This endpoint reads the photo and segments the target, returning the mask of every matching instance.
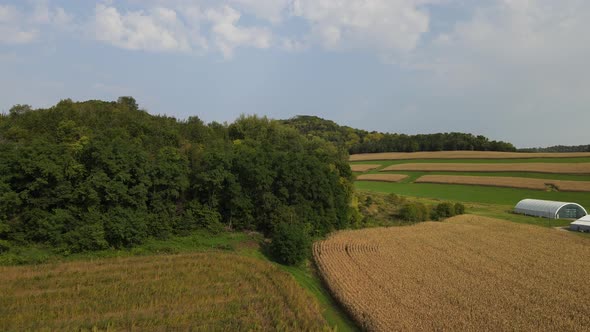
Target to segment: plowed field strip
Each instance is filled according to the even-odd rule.
[[[390,165],[380,171],[436,171],[459,172],[535,172],[546,173],[569,174],[590,174],[590,163],[507,163],[485,164],[453,163],[407,163],[403,164]]]
[[[548,186],[554,187],[560,191],[573,191],[590,192],[590,181],[571,181],[561,180],[541,179],[529,178],[507,177],[464,176],[440,175],[426,175],[419,178],[414,182],[419,183],[460,184],[490,186],[518,188],[541,190],[546,190]]]
[[[507,152],[477,151],[441,151],[437,152],[387,153],[354,154],[350,156],[350,161],[392,160],[428,159],[521,159],[544,158],[567,158],[590,157],[590,152],[570,153],[529,153]]]
[[[354,172],[364,172],[375,169],[380,167],[382,165],[376,164],[354,164],[352,165],[351,166],[351,170]]]
[[[590,261],[578,258],[590,255],[590,240],[568,233],[477,216],[466,215],[453,218],[441,223],[424,223],[408,227],[380,228],[336,233],[326,240],[314,244],[314,257],[324,278],[337,298],[346,306],[361,326],[373,331],[417,330],[421,331],[444,330],[463,330],[584,331],[590,329],[590,317],[586,314],[590,308],[590,289],[586,287],[572,287],[573,280],[585,280],[590,272]]]
[[[357,180],[362,181],[370,181],[391,182],[398,182],[408,178],[408,175],[398,174],[362,174],[357,177]]]

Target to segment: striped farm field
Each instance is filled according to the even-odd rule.
[[[408,175],[400,174],[365,174],[357,176],[357,180],[362,181],[369,181],[390,182],[398,182],[408,178]]]
[[[534,172],[545,173],[568,174],[590,174],[590,163],[488,163],[404,163],[391,165],[381,170],[382,171],[435,171],[458,172]]]
[[[519,224],[502,220],[472,215],[463,215],[440,222],[427,222],[405,227],[378,228],[338,232],[323,241],[315,243],[313,252],[319,271],[334,295],[365,330],[376,331],[590,331],[590,288],[584,284],[590,274],[590,261],[582,257],[590,257],[590,238],[549,228]]]
[[[382,153],[356,154],[350,156],[350,161],[364,161],[387,160],[400,160],[423,159],[520,159],[543,158],[590,158],[590,152],[568,153],[535,153],[513,152],[476,151],[438,151],[434,152],[414,152],[406,153],[402,152]]]
[[[0,283],[2,287],[0,298],[0,331],[166,331],[170,330],[187,331],[287,331],[320,331],[328,328],[322,315],[317,301],[304,291],[290,275],[271,263],[255,258],[217,252],[102,259],[95,261],[87,261],[16,267],[0,267]]]
[[[355,165],[351,165],[351,170],[354,172],[364,172],[372,170],[380,167],[382,165],[378,164],[353,164]]]
[[[530,189],[539,190],[556,189],[560,191],[573,191],[590,192],[590,181],[571,181],[543,179],[508,177],[467,176],[439,175],[425,175],[414,181],[418,183],[460,184],[473,185],[492,186],[516,188]]]

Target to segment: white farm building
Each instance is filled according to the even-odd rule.
[[[570,230],[575,231],[590,232],[590,215],[587,215],[575,221],[570,224]]]
[[[580,205],[576,203],[562,202],[531,199],[524,199],[517,204],[514,210],[515,213],[553,219],[570,218],[575,219],[583,217],[587,215],[587,211]]]

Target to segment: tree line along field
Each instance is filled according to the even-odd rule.
[[[316,300],[303,290],[291,276],[274,265],[259,259],[221,252],[209,252],[172,255],[103,259],[96,261],[80,261],[46,265],[0,267],[0,283],[2,287],[0,298],[0,331],[24,330],[77,331],[104,330],[112,331],[135,330],[180,330],[211,331],[215,330],[240,331],[246,330],[265,331],[271,330],[314,331],[329,330]]]
[[[350,156],[350,161],[364,161],[387,160],[400,160],[423,159],[525,159],[548,158],[590,158],[590,152],[549,153],[515,152],[478,151],[438,151],[436,152],[414,152],[410,153],[400,152],[376,153],[355,154]]]
[[[583,284],[590,273],[590,261],[584,258],[590,255],[590,239],[566,232],[472,215],[464,215],[441,222],[428,222],[406,227],[381,228],[339,232],[314,245],[314,257],[321,273],[335,296],[365,330],[376,331],[417,330],[455,330],[582,331],[590,329],[590,289]]]

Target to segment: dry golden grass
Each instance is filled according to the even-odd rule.
[[[561,191],[590,191],[590,181],[572,181],[514,177],[500,177],[478,176],[463,176],[441,175],[426,175],[417,179],[415,183],[429,183],[452,184],[478,185],[487,186],[507,187],[540,190],[545,190],[553,187]]]
[[[590,163],[489,163],[491,164],[483,163],[406,163],[404,164],[397,164],[386,167],[381,171],[438,171],[461,172],[533,172],[563,174],[590,174]]]
[[[408,176],[409,175],[397,174],[364,174],[357,176],[356,180],[363,181],[368,181],[389,182],[398,182],[403,180],[407,178]]]
[[[0,331],[30,330],[67,331],[93,330],[130,331],[196,330],[200,331],[289,330],[324,330],[325,324],[316,301],[305,293],[292,277],[271,264],[257,259],[222,253],[199,253],[193,254],[112,259],[104,259],[92,262],[78,262],[22,267],[0,267]]]
[[[365,330],[376,331],[590,331],[590,287],[586,285],[590,271],[590,239],[566,232],[471,215],[464,215],[441,222],[429,222],[403,227],[381,228],[339,232],[314,245],[314,257],[320,271],[333,293]]]
[[[419,152],[405,153],[401,152],[383,153],[356,154],[350,156],[350,161],[392,160],[421,159],[519,159],[542,158],[565,158],[586,157],[590,157],[590,152],[570,153],[531,153],[509,152],[477,151],[440,151],[436,152]]]
[[[350,166],[352,171],[355,172],[364,172],[375,169],[381,166],[382,165],[376,164],[355,164]]]

